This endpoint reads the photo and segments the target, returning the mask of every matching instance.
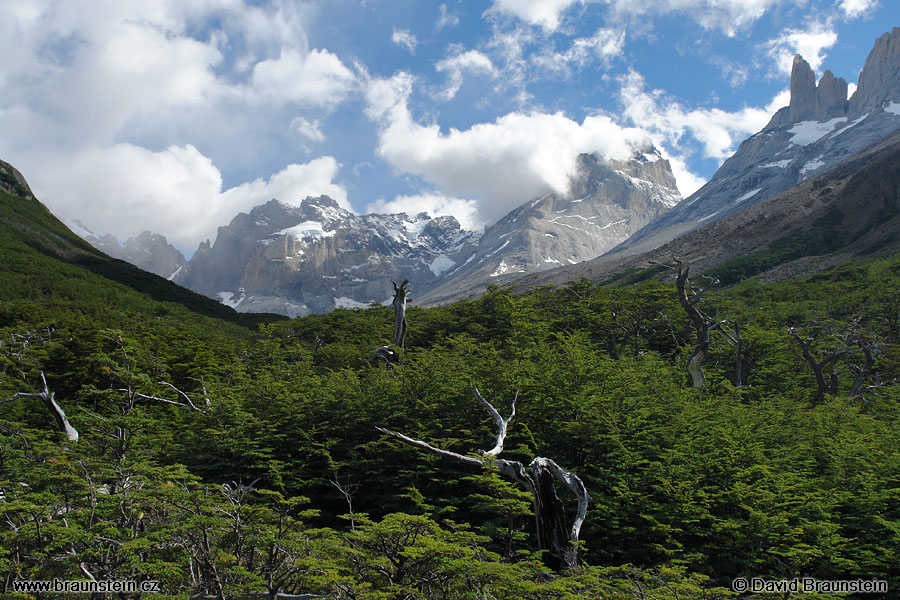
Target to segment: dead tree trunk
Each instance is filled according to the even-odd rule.
[[[557,572],[577,565],[577,553],[580,530],[585,518],[588,504],[591,498],[582,480],[575,474],[562,468],[550,458],[537,457],[526,467],[522,462],[497,458],[502,451],[509,423],[515,415],[515,405],[517,397],[513,400],[511,414],[506,420],[473,386],[473,392],[476,398],[492,416],[498,427],[498,433],[494,447],[486,451],[478,451],[481,457],[466,455],[438,448],[427,443],[381,427],[376,428],[382,433],[428,452],[481,468],[494,467],[502,474],[518,482],[532,495],[539,548],[547,551],[546,565]],[[571,526],[567,528],[563,504],[556,492],[557,481],[569,488],[578,497],[578,508]]]
[[[394,294],[392,303],[394,312],[395,329],[392,343],[394,347],[404,348],[406,332],[407,332],[406,311],[407,302],[412,300],[407,295],[408,291],[407,286],[409,281],[405,279],[399,286],[393,280]],[[381,360],[390,364],[396,364],[400,363],[400,356],[398,352],[388,345],[384,345],[377,348],[373,353],[373,360]]]
[[[66,435],[69,440],[74,442],[78,440],[79,436],[78,432],[69,422],[64,411],[55,400],[55,393],[50,392],[43,372],[41,372],[41,376],[44,388],[42,392],[34,393],[18,393],[3,402],[9,402],[14,401],[20,398],[34,397],[41,398],[49,412],[50,412],[56,422],[58,430]]]
[[[687,363],[687,369],[692,381],[692,386],[696,389],[704,388],[704,374],[702,368],[705,363],[710,344],[710,333],[722,324],[701,311],[698,305],[709,288],[695,289],[691,284],[688,277],[690,267],[674,257],[678,269],[673,269],[676,273],[676,283],[678,299],[680,304],[687,314],[695,336],[694,349]],[[713,280],[711,284],[717,284],[718,280]]]
[[[877,338],[869,341],[858,341],[857,343],[864,356],[864,361],[863,365],[854,367],[854,380],[849,392],[850,398],[858,398],[862,397],[862,393],[865,382],[875,371],[875,364],[879,355],[880,351]]]
[[[836,362],[847,354],[847,349],[842,347],[829,353],[821,360],[817,360],[812,351],[812,343],[816,339],[811,337],[802,338],[792,326],[788,330],[789,334],[797,340],[801,347],[803,357],[813,370],[817,386],[817,399],[820,403],[825,401],[826,394],[836,395],[838,391],[838,378],[835,368]],[[828,381],[826,381],[826,367],[828,371]]]
[[[395,331],[393,340],[393,344],[400,348],[404,348],[405,336],[407,331],[406,312],[407,301],[412,300],[407,297],[407,291],[408,280],[404,279],[400,286],[392,281],[394,289],[393,306],[395,321]]]

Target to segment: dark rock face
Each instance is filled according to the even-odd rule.
[[[858,89],[850,100],[846,99],[847,83],[826,70],[817,87],[810,65],[799,56],[795,57],[792,70],[790,105],[779,110],[763,130],[744,141],[733,156],[724,163],[708,183],[672,210],[660,216],[612,252],[632,254],[655,248],[685,233],[756,204],[817,174],[879,141],[900,128],[900,28],[894,28],[893,32],[880,37],[868,57],[859,78]]]
[[[203,243],[183,271],[174,278],[175,282],[223,302],[242,312],[274,312],[293,317],[340,308],[355,308],[388,301],[392,295],[392,281],[409,280],[411,289],[420,290],[429,285],[478,239],[476,234],[462,230],[454,217],[432,218],[423,213],[412,217],[402,213],[393,215],[354,215],[326,196],[304,199],[299,206],[292,206],[273,200],[235,217],[229,225],[220,228],[214,244]]]
[[[423,303],[437,303],[472,294],[489,283],[502,283],[514,277],[583,262],[603,254],[659,215],[667,211],[681,200],[669,163],[653,148],[635,154],[627,161],[605,161],[591,155],[579,155],[577,171],[570,183],[570,191],[567,195],[549,194],[522,205],[488,228],[478,245],[419,298]]]

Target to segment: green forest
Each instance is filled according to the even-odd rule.
[[[0,590],[4,598],[36,597],[13,589],[16,580],[158,580],[157,598],[319,597],[333,599],[668,599],[740,597],[730,589],[735,577],[887,580],[892,591],[900,588],[900,256],[882,255],[822,272],[803,280],[764,284],[753,278],[726,286],[697,273],[684,278],[683,298],[669,268],[654,268],[623,286],[587,281],[520,292],[490,286],[481,297],[435,308],[408,307],[406,339],[396,364],[374,359],[373,351],[392,340],[395,313],[385,305],[290,319],[239,314],[97,253],[72,235],[34,200],[0,194]],[[533,498],[482,452],[496,443],[497,424],[475,397],[473,387],[506,418],[517,400],[501,457],[526,464],[545,456],[582,480],[591,497],[573,565],[556,566],[536,538]],[[683,301],[700,310],[710,330],[700,386],[687,367],[698,346],[696,323]],[[383,434],[378,426],[481,462],[454,461]],[[579,501],[566,486],[555,487],[570,522]],[[47,407],[52,398],[78,436],[66,435]]]

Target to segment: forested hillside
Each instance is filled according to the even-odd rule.
[[[12,599],[14,581],[58,578],[156,580],[166,597],[313,594],[336,599],[441,598],[723,598],[735,576],[885,579],[900,587],[900,384],[900,256],[886,256],[849,264],[802,281],[765,285],[750,281],[688,297],[710,322],[710,344],[699,389],[686,369],[697,333],[672,284],[651,280],[611,288],[587,281],[517,295],[494,287],[477,300],[427,310],[411,306],[399,365],[373,360],[373,350],[389,342],[395,325],[390,307],[379,307],[256,324],[230,313],[196,312],[190,301],[160,302],[162,280],[133,281],[96,268],[97,253],[61,244],[69,233],[39,219],[37,202],[4,194],[0,242],[0,588]],[[491,458],[475,451],[495,445],[496,423],[473,396],[473,386],[505,416],[518,395],[502,457],[524,462],[544,455],[581,478],[591,496],[577,566],[556,572],[537,548],[531,497],[491,467]],[[466,456],[481,457],[483,469],[435,455],[383,435],[379,426]],[[48,407],[51,395],[78,436],[65,435]],[[561,485],[557,489],[571,519],[577,499]],[[9,224],[18,213],[31,230]]]

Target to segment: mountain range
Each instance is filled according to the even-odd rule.
[[[534,273],[585,261],[605,253],[681,201],[669,163],[652,147],[635,151],[628,160],[606,161],[593,155],[581,154],[567,194],[552,193],[529,201],[481,232],[463,230],[455,217],[399,214],[354,215],[327,196],[307,197],[296,206],[273,199],[239,215],[218,230],[215,242],[203,242],[188,262],[162,235],[145,232],[120,244],[112,235],[97,236],[78,223],[73,224],[75,230],[98,249],[230,306],[240,312],[270,312],[292,317],[339,308],[363,308],[372,303],[390,302],[393,281],[407,279],[419,300],[433,302],[433,298],[452,300],[460,287],[506,282],[524,273]]]
[[[743,275],[750,276],[811,254],[804,268],[782,270],[782,274],[805,273],[836,258],[821,258],[837,250],[850,234],[871,236],[891,219],[892,201],[866,203],[851,197],[865,187],[852,176],[876,163],[888,170],[877,175],[890,178],[890,157],[900,125],[900,27],[877,39],[849,99],[847,82],[826,70],[818,83],[809,64],[798,54],[792,64],[790,105],[779,110],[762,130],[746,140],[701,189],[682,201],[669,164],[654,147],[636,148],[628,160],[606,160],[594,155],[580,155],[568,192],[530,199],[481,232],[465,231],[454,217],[398,214],[355,215],[326,196],[289,202],[272,199],[220,227],[214,242],[205,241],[188,261],[161,236],[146,232],[121,244],[111,236],[98,236],[77,226],[78,232],[97,248],[243,312],[274,312],[291,317],[340,308],[357,308],[390,300],[393,280],[409,279],[417,303],[436,304],[479,294],[488,283],[527,285],[569,281],[582,276],[612,278],[642,270],[671,253],[703,257],[704,268],[713,269],[744,254],[790,245],[790,238],[804,239],[840,213],[843,224],[829,230],[838,237],[827,243],[801,245],[805,250],[773,253]],[[890,235],[867,246],[892,247]],[[845,212],[855,201],[857,213]],[[858,230],[866,222],[872,231]]]

